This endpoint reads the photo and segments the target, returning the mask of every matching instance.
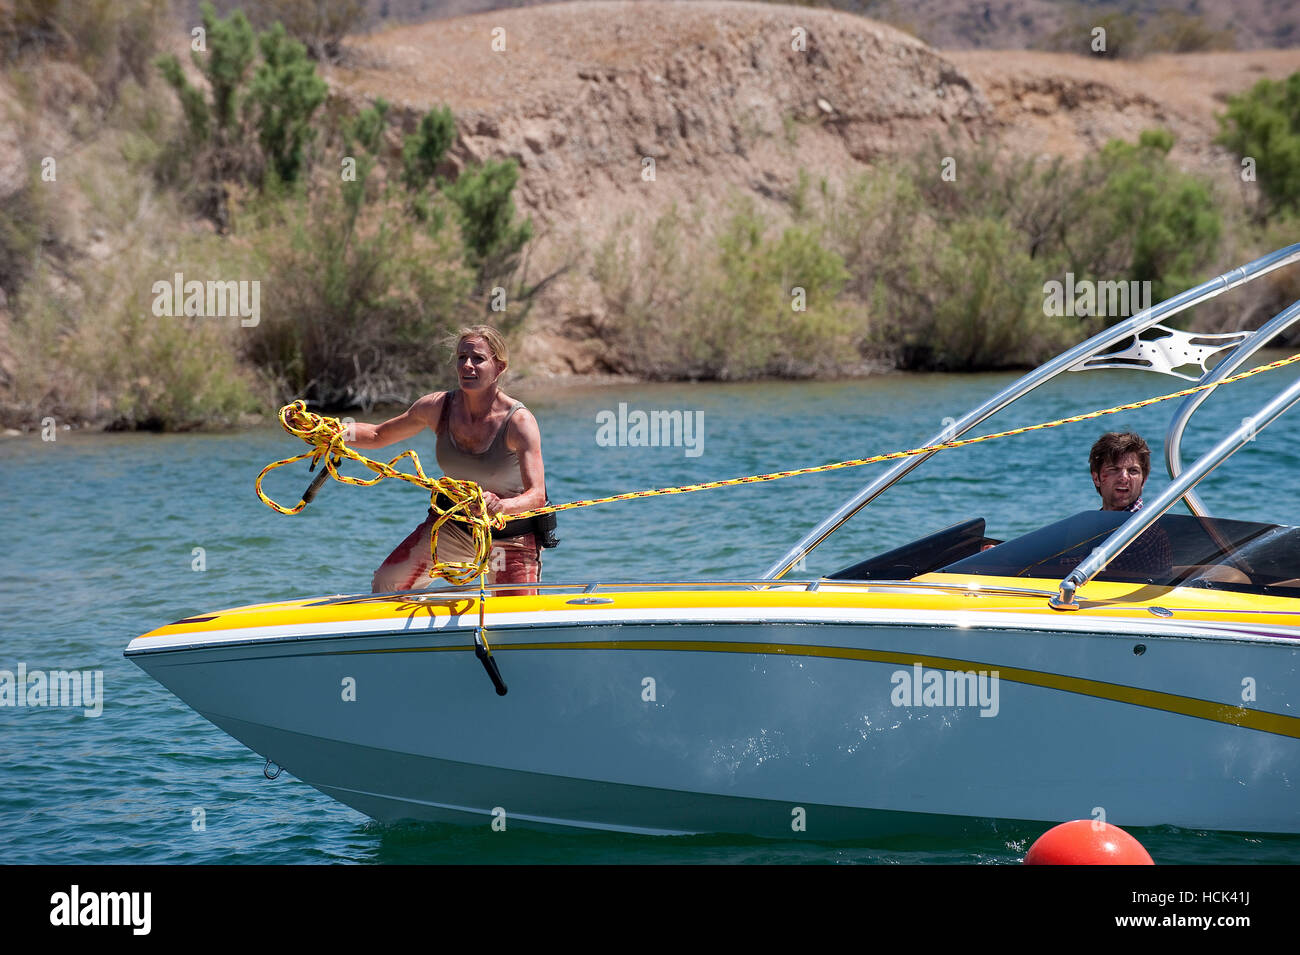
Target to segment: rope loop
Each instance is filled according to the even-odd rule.
[[[474,482],[445,477],[431,478],[425,473],[416,451],[408,450],[385,463],[373,460],[346,446],[349,428],[336,418],[316,414],[307,410],[304,400],[297,400],[279,410],[279,419],[285,431],[311,445],[312,449],[300,455],[271,463],[261,470],[255,482],[255,493],[263,503],[282,514],[291,515],[300,513],[308,502],[301,498],[295,506],[286,507],[271,499],[262,489],[263,479],[273,470],[310,457],[313,469],[322,464],[333,479],[345,484],[372,486],[385,479],[397,479],[422,487],[430,493],[430,506],[436,515],[431,535],[432,576],[436,575],[456,585],[466,584],[486,572],[492,545],[492,531],[504,528],[506,517],[500,514],[489,516],[481,487]],[[438,530],[450,520],[460,521],[471,536],[475,553],[473,561],[437,561]],[[338,468],[344,458],[356,461],[378,474],[370,480],[340,474]],[[415,473],[410,474],[396,470],[395,465],[404,458],[411,458]],[[438,506],[439,494],[450,500],[453,504],[445,510]]]

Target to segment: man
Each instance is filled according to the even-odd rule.
[[[1150,470],[1150,450],[1144,439],[1132,432],[1102,434],[1091,448],[1089,462],[1093,482],[1102,500],[1101,510],[1134,512],[1143,508],[1142,491]],[[1111,562],[1107,571],[1125,576],[1134,576],[1154,582],[1166,580],[1172,572],[1172,550],[1168,535],[1160,528],[1153,525]]]
[[[1090,454],[1090,468],[1094,484],[1102,500],[1102,511],[1136,511],[1142,508],[1142,490],[1150,469],[1150,450],[1146,442],[1137,433],[1127,432],[1121,433],[1111,432],[1103,435],[1092,447]]]

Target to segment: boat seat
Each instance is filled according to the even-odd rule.
[[[1185,582],[1189,583],[1194,580],[1203,580],[1215,582],[1237,584],[1248,584],[1252,582],[1249,576],[1238,568],[1223,564],[1212,564],[1208,565],[1187,565],[1174,568],[1179,577],[1186,573]]]
[[[1294,579],[1283,580],[1274,582],[1268,586],[1272,587],[1300,589],[1300,578],[1292,578]]]

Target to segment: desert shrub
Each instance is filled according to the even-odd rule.
[[[408,401],[413,383],[428,383],[432,370],[444,365],[441,339],[463,321],[472,276],[462,262],[455,230],[432,231],[405,213],[402,203],[391,197],[359,204],[349,202],[339,189],[293,208],[284,227],[266,229],[256,237],[266,274],[263,322],[249,336],[245,353],[271,381],[280,400],[303,398],[331,407],[370,407],[382,401]]]
[[[1137,143],[1109,141],[1098,154],[1076,163],[1019,156],[987,144],[968,146],[935,142],[901,165],[908,189],[894,188],[887,203],[876,202],[870,213],[878,221],[921,215],[945,231],[975,217],[1005,222],[1019,238],[1018,246],[1042,269],[1044,281],[1072,272],[1078,281],[1150,281],[1153,299],[1163,298],[1198,283],[1218,253],[1223,227],[1214,194],[1206,180],[1178,169],[1167,157],[1175,141],[1169,132],[1156,129],[1142,133]],[[937,174],[944,154],[954,157],[957,181],[947,183]],[[902,247],[906,237],[897,229],[885,249]]]
[[[275,191],[302,180],[307,164],[306,149],[317,134],[312,121],[328,90],[300,43],[287,36],[279,24],[258,36],[241,10],[221,19],[207,1],[202,6],[207,52],[193,52],[192,59],[206,82],[206,91],[190,82],[175,55],[165,54],[155,60],[159,71],[178,96],[185,120],[185,136],[158,164],[163,180],[187,190],[196,207],[224,232],[229,227],[229,184],[247,182]]]
[[[141,243],[138,249],[104,263],[81,265],[66,278],[56,294],[38,275],[18,301],[11,333],[16,372],[3,400],[6,420],[29,426],[47,413],[63,419],[105,421],[115,428],[177,430],[228,425],[260,405],[256,378],[238,362],[237,338],[242,330],[237,319],[157,316],[152,311],[152,282],[171,279],[172,270],[183,270],[192,276],[220,276],[235,268],[215,245],[160,258]]]
[[[266,162],[280,182],[292,183],[299,179],[305,164],[304,150],[317,134],[311,123],[312,116],[325,99],[329,88],[316,73],[314,64],[308,59],[303,45],[287,35],[281,25],[277,24],[258,38],[262,60],[253,72],[245,101]]]
[[[34,170],[21,187],[0,200],[0,292],[7,298],[14,298],[37,266],[42,254],[60,255],[61,249],[61,215],[48,184],[41,183]],[[35,170],[36,164],[28,156],[30,169]]]
[[[185,122],[182,139],[159,157],[159,177],[186,194],[190,202],[224,232],[229,223],[227,180],[246,178],[256,159],[244,145],[245,139],[239,121],[240,92],[256,54],[255,33],[242,11],[237,10],[225,19],[219,17],[209,2],[201,5],[207,52],[192,51],[192,61],[206,81],[206,90],[191,83],[175,54],[162,54],[154,61],[161,75],[178,97]]]
[[[372,105],[359,111],[356,116],[342,121],[340,125],[340,135],[345,153],[355,165],[350,177],[344,177],[341,188],[345,204],[353,208],[359,208],[371,193],[377,194],[377,188],[372,180],[372,173],[380,165],[384,131],[390,106],[383,98],[377,98]]]
[[[1094,8],[1078,11],[1069,18],[1065,25],[1048,35],[1041,44],[1043,49],[1109,58],[1134,58],[1143,54],[1142,27],[1137,17],[1130,13],[1119,11],[1104,12]]]
[[[653,378],[741,379],[769,375],[796,376],[843,369],[855,359],[853,318],[843,312],[838,298],[846,277],[842,259],[822,245],[815,230],[791,227],[777,233],[749,202],[735,199],[729,215],[715,229],[706,229],[699,218],[686,221],[674,206],[655,220],[644,240],[629,228],[608,238],[596,252],[593,272],[610,305],[610,325],[604,332],[625,364],[619,369]]]
[[[926,155],[880,166],[850,179],[841,189],[825,185],[818,196],[815,217],[824,224],[828,245],[842,256],[848,272],[847,293],[873,316],[869,341],[890,354],[900,367],[968,370],[1036,364],[1064,345],[1080,330],[1044,316],[1042,284],[1059,259],[1041,235],[1040,212],[1060,202],[1051,199],[1058,171],[1046,166],[1037,170],[997,162],[978,151],[957,156],[958,183],[940,180],[938,157]],[[1055,211],[1041,216],[1044,221],[1060,217]]]
[[[420,120],[414,133],[403,139],[403,180],[408,189],[414,192],[422,191],[433,179],[436,170],[454,141],[456,133],[454,118],[449,108],[445,107],[437,110],[430,110]]]
[[[687,222],[674,204],[642,231],[632,218],[626,218],[596,247],[591,272],[601,291],[609,313],[609,323],[601,332],[609,342],[610,367],[615,371],[657,377],[676,377],[682,359],[666,341],[676,327],[689,322],[697,289],[699,271],[690,267],[699,241],[700,218]]]
[[[301,42],[310,56],[317,60],[334,60],[341,53],[341,40],[352,30],[360,26],[366,17],[365,0],[265,0],[256,7],[257,22],[261,26],[268,27],[279,22],[291,37]]]
[[[1181,53],[1220,50],[1232,50],[1236,48],[1235,31],[1230,27],[1220,30],[1215,30],[1207,24],[1203,16],[1174,9],[1165,9],[1159,11],[1143,29],[1144,48],[1145,52],[1160,52]]]
[[[1268,201],[1265,213],[1300,210],[1300,71],[1281,81],[1262,79],[1247,92],[1229,98],[1227,112],[1219,117],[1220,133],[1216,141],[1241,157],[1252,157],[1255,161],[1258,186]]]
[[[517,222],[512,194],[518,178],[518,168],[514,160],[497,161],[489,160],[482,165],[466,168],[455,181],[443,187],[443,192],[455,206],[469,261],[477,271],[479,292],[485,290],[503,277],[514,274],[519,265],[523,249],[533,234],[532,221]]]
[[[1045,49],[1103,57],[1131,59],[1164,52],[1181,53],[1214,50],[1236,49],[1235,31],[1230,27],[1222,30],[1213,29],[1201,15],[1173,9],[1138,12],[1119,10],[1104,11],[1098,6],[1078,7],[1068,15],[1064,26],[1048,34],[1038,46]],[[1102,44],[1094,30],[1104,29],[1104,49],[1095,49]]]
[[[954,370],[975,370],[1036,364],[1083,335],[1060,319],[1044,315],[1041,265],[1032,259],[1024,246],[1023,236],[1004,220],[976,215],[956,221],[943,230],[932,230],[927,240],[904,248],[900,254],[913,257],[908,274],[920,280],[898,288],[889,299],[888,316],[907,315],[905,322],[886,321],[883,331],[890,342],[903,345],[903,364],[908,367]]]
[[[148,82],[148,64],[155,50],[169,12],[168,0],[11,0],[0,4],[0,57],[7,63],[19,65],[28,57],[61,57],[77,65],[94,80],[107,105],[115,99],[121,83],[130,76],[143,85]]]
[[[1222,227],[1214,196],[1205,180],[1180,170],[1166,158],[1174,139],[1165,131],[1155,130],[1142,133],[1137,145],[1113,140],[1083,164],[1081,185],[1073,197],[1071,212],[1062,230],[1062,245],[1067,249],[1068,263],[1077,275],[1092,278],[1119,278],[1150,282],[1154,302],[1197,284],[1217,253]]]

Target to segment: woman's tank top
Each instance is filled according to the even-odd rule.
[[[451,433],[450,412],[453,399],[459,394],[459,390],[447,392],[440,418],[435,451],[439,466],[446,476],[460,480],[470,480],[503,499],[521,495],[524,489],[517,454],[507,446],[505,437],[510,419],[516,411],[524,407],[521,402],[515,402],[487,449],[481,455],[464,451],[457,445]]]

